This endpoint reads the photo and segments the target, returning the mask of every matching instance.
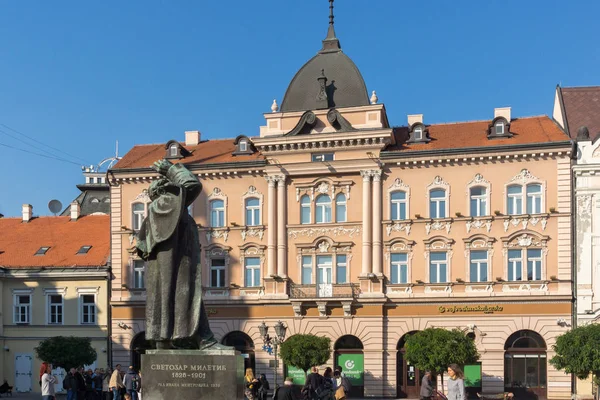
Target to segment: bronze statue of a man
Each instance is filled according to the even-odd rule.
[[[194,338],[198,340],[201,349],[215,346],[217,343],[210,328],[202,300],[202,285],[200,259],[201,250],[197,226],[193,218],[188,214],[188,206],[201,194],[202,186],[197,177],[181,164],[173,164],[167,160],[156,161],[153,166],[162,176],[150,185],[149,196],[152,201],[148,208],[148,217],[144,220],[138,235],[136,246],[138,255],[147,262],[146,277],[147,300],[146,307],[146,339],[155,341],[158,349],[173,348],[172,341],[176,339]]]

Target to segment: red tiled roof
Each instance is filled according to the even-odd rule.
[[[75,221],[71,221],[69,217],[37,217],[26,223],[19,218],[0,218],[0,267],[12,268],[45,267],[73,267],[102,266],[106,265],[109,258],[110,220],[108,215],[90,215],[81,217]],[[92,246],[87,254],[75,254],[83,246]],[[42,247],[51,247],[44,255],[33,255]]]
[[[218,140],[210,140],[202,142],[194,146],[186,146],[182,144],[192,154],[180,160],[171,160],[174,162],[195,163],[228,163],[263,160],[264,158],[261,154],[257,152],[251,155],[232,155],[236,148],[234,144],[234,139],[220,139]],[[150,167],[156,161],[164,158],[166,153],[165,144],[152,144],[148,145],[135,145],[113,168],[118,169],[139,168]]]
[[[569,131],[572,138],[576,138],[578,129],[583,126],[587,126],[591,138],[593,139],[600,135],[600,85],[593,87],[581,87],[561,88],[562,95]]]
[[[431,140],[429,143],[422,143],[404,144],[409,128],[396,128],[395,132],[397,145],[389,147],[387,151],[399,151],[404,152],[467,148],[504,146],[566,141],[570,138],[547,116],[538,116],[514,119],[510,123],[510,131],[514,135],[510,138],[487,139],[488,127],[491,121],[481,121],[438,124],[427,126]]]

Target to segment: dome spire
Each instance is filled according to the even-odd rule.
[[[319,53],[322,53],[340,51],[341,49],[340,43],[336,36],[334,26],[334,0],[329,0],[329,7],[330,11],[329,18],[329,24],[327,36],[323,42],[323,46]]]

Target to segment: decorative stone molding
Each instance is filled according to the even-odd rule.
[[[248,226],[248,221],[245,220],[247,215],[246,210],[246,200],[250,198],[255,198],[259,200],[259,218],[258,225],[263,225],[263,211],[264,197],[262,193],[257,190],[255,186],[251,185],[246,192],[242,195],[241,200],[242,214],[244,221],[244,225]]]
[[[465,292],[480,295],[484,293],[493,293],[494,289],[492,284],[482,283],[472,283],[465,286]]]
[[[206,236],[207,242],[211,242],[213,238],[214,239],[223,239],[224,242],[227,242],[229,234],[229,228],[213,228],[211,229],[210,229],[205,232]]]
[[[432,183],[430,183],[426,188],[428,192],[432,189],[437,188],[441,188],[446,190],[450,190],[450,186],[441,176],[437,175],[434,179]]]
[[[506,237],[502,237],[504,262],[504,276],[508,277],[508,251],[512,249],[519,249],[538,248],[542,250],[541,271],[541,281],[546,279],[547,262],[548,248],[547,244],[549,239],[549,236],[542,235],[534,231],[526,230],[517,232],[516,232]],[[527,277],[527,263],[523,259],[522,266],[522,277]]]
[[[444,219],[440,220],[432,220],[429,222],[425,224],[425,229],[428,236],[432,230],[435,231],[445,230],[447,234],[449,234],[452,226],[452,220],[450,219]]]
[[[531,173],[528,169],[522,169],[519,173],[512,178],[511,177],[510,183],[526,184],[527,183],[534,182],[538,182],[540,178],[538,178],[532,174]]]
[[[319,243],[318,248],[320,253],[324,253],[328,252],[330,244],[326,241],[324,240]]]
[[[466,229],[467,233],[470,233],[472,229],[480,229],[485,228],[488,233],[491,231],[492,223],[492,218],[490,217],[484,217],[480,218],[477,218],[466,221]]]
[[[399,238],[388,242],[384,242],[384,257],[386,261],[384,268],[385,273],[391,280],[391,265],[390,261],[392,253],[407,253],[407,282],[412,282],[412,261],[414,253],[412,248],[416,245],[416,241]]]
[[[316,195],[322,194],[326,194],[330,196],[332,201],[338,193],[342,193],[346,196],[346,200],[350,200],[350,189],[354,182],[350,180],[335,180],[328,178],[317,178],[311,182],[299,183],[294,183],[296,191],[296,199],[298,203],[304,194],[310,195],[311,201],[314,201]]]
[[[522,196],[522,206],[524,212],[526,208],[526,185],[535,183],[541,185],[541,210],[545,210],[546,198],[546,183],[542,180],[530,173],[529,169],[522,169],[520,173],[511,178],[509,182],[505,184],[504,191],[504,209],[508,211],[507,197],[508,187],[512,185],[519,185],[523,186]]]
[[[347,318],[351,318],[352,316],[352,302],[342,302],[342,305],[344,313],[344,317]]]
[[[288,237],[295,239],[299,237],[311,237],[328,235],[335,236],[348,236],[350,239],[354,236],[358,236],[361,232],[361,225],[355,226],[343,226],[321,227],[315,227],[317,228],[309,227],[301,229],[288,229]]]
[[[147,189],[143,189],[142,192],[137,195],[132,201],[132,203],[137,202],[149,203],[152,201],[151,200],[148,194],[148,190]]]
[[[305,254],[326,253],[336,254],[338,253],[342,254],[351,252],[351,247],[355,244],[352,242],[337,242],[328,237],[320,237],[310,243],[299,243],[295,245],[299,250],[299,255]]]
[[[240,291],[240,296],[250,296],[259,297],[264,295],[264,288],[260,287],[252,287],[250,288],[241,288]]]
[[[413,291],[412,286],[411,284],[395,285],[388,284],[386,287],[386,293],[388,297],[412,297]]]
[[[592,215],[592,195],[578,195],[576,199],[577,209],[577,214],[582,222],[590,222]]]
[[[502,288],[502,292],[541,292],[545,293],[548,292],[548,287],[547,283],[534,284],[526,283],[515,283],[509,282],[511,283],[504,283]]]
[[[452,239],[440,236],[436,236],[422,241],[425,245],[425,250],[424,254],[425,260],[427,282],[430,279],[429,274],[429,259],[431,251],[446,251],[447,255],[447,276],[449,281],[452,275],[451,272],[451,262],[453,254],[452,247],[454,240]]]
[[[248,227],[248,226],[243,230],[241,231],[241,235],[244,242],[247,238],[251,237],[258,238],[262,240],[264,235],[265,229],[263,226],[256,226]]]
[[[424,293],[433,294],[439,294],[448,295],[452,293],[452,287],[451,283],[446,285],[435,285],[437,286],[427,285],[425,286]]]
[[[530,224],[535,227],[539,224],[542,228],[542,230],[545,230],[548,222],[549,216],[547,215],[536,215],[532,216],[526,215],[521,216],[511,216],[503,221],[504,231],[507,232],[509,228],[527,229],[528,225]]]
[[[292,302],[292,307],[294,312],[294,316],[297,318],[302,317],[302,302]]]
[[[386,224],[386,231],[388,236],[391,236],[392,232],[405,232],[407,236],[408,235],[409,235],[411,231],[412,221],[407,221],[409,222],[390,222]]]
[[[480,250],[487,251],[487,274],[488,280],[490,280],[492,265],[492,259],[494,252],[494,248],[493,246],[496,239],[482,234],[475,234],[468,238],[463,239],[465,248],[464,252],[465,262],[465,281],[471,281],[467,278],[470,276],[470,258],[472,250]]]
[[[327,302],[319,302],[321,301],[317,302],[317,305],[319,313],[319,317],[322,318],[326,318],[327,316]]]

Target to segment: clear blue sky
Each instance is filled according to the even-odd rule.
[[[19,216],[22,203],[33,203],[35,215],[48,215],[47,202],[55,197],[66,205],[79,193],[74,185],[83,182],[79,163],[94,164],[113,154],[116,139],[123,153],[137,143],[155,143],[184,138],[184,130],[201,130],[204,138],[233,138],[242,133],[255,136],[274,97],[280,101],[294,73],[319,49],[329,21],[327,0],[117,1],[0,1],[0,125],[0,143],[44,154],[48,151],[75,164],[48,159],[0,146],[0,214]],[[381,102],[385,103],[391,124],[406,124],[406,114],[423,113],[426,123],[491,119],[494,107],[511,106],[515,116],[551,114],[554,86],[600,85],[600,53],[598,20],[600,5],[599,1],[517,0],[464,1],[336,0],[336,30],[344,50],[360,68],[369,90],[376,90]],[[61,150],[57,153],[10,130],[6,126]]]

